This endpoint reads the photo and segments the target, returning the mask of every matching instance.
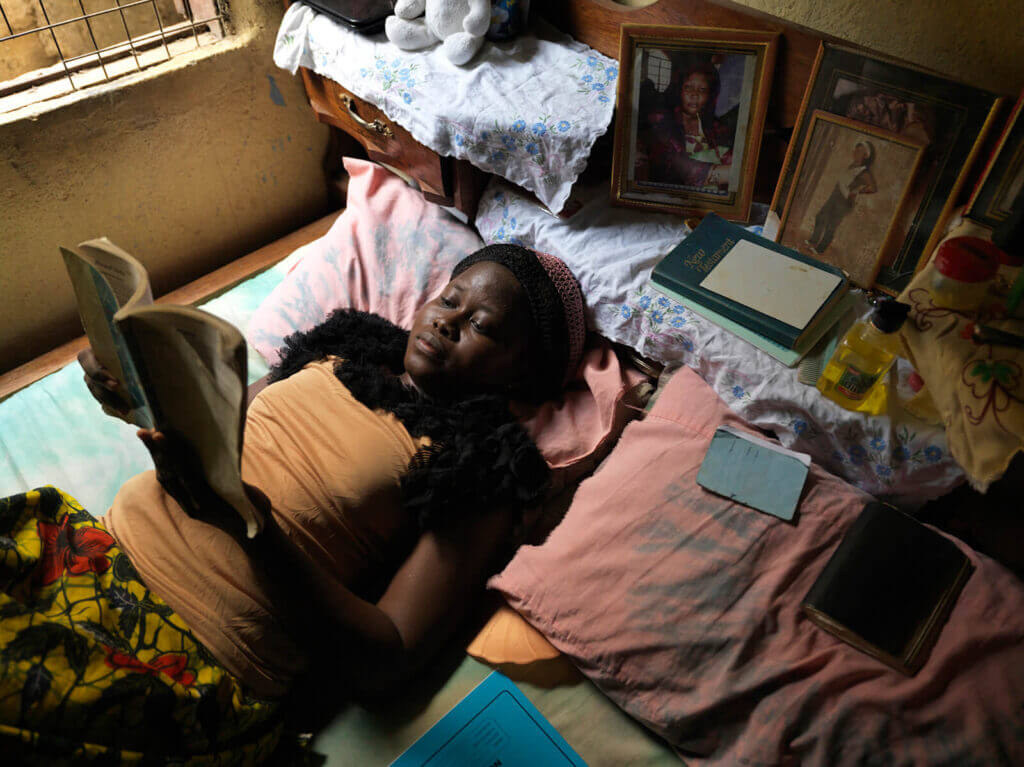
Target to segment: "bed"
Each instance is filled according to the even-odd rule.
[[[258,271],[229,287],[215,287],[226,278],[213,275],[166,298],[175,302],[206,291],[215,294],[197,305],[249,331],[248,378],[253,383],[268,372],[267,361],[284,333],[317,322],[332,304],[355,305],[400,319],[409,316],[423,294],[435,291],[459,255],[480,246],[477,235],[385,169],[371,163],[351,162],[348,207],[341,215],[333,214],[248,257],[228,272]],[[66,346],[38,364],[58,369],[0,401],[0,496],[51,483],[68,491],[87,508],[102,514],[125,479],[151,467],[149,455],[134,435],[134,428],[102,414],[83,385],[80,368],[72,359],[81,341]],[[346,706],[318,735],[310,747],[331,765],[387,764],[492,670],[456,648],[437,670],[408,691],[401,709]],[[561,732],[569,734],[589,764],[678,765],[678,759],[662,741],[620,711],[566,660],[533,667],[503,666]],[[605,423],[594,428],[577,428],[572,443],[582,447],[566,450],[564,440],[548,448],[567,479],[588,468],[581,459],[592,454],[614,426]],[[635,372],[624,377],[614,371],[616,382],[604,387],[613,397],[644,378]],[[378,286],[393,285],[395,274],[418,274],[403,290],[381,291]],[[600,354],[593,375],[606,382],[608,361]],[[34,371],[22,369],[5,378],[10,388]],[[354,268],[362,277],[352,280],[353,253],[366,258]],[[540,418],[559,421],[565,413],[549,412]],[[383,225],[392,245],[381,249]],[[68,424],[75,424],[75,436],[69,439]],[[573,425],[562,420],[562,434]]]
[[[629,394],[643,381],[600,342],[591,349],[585,374],[562,406],[529,414],[531,427],[573,499],[548,538],[523,548],[490,584],[494,595],[515,609],[520,631],[536,631],[544,638],[539,653],[500,663],[501,649],[486,651],[490,665],[464,653],[466,637],[395,705],[325,707],[326,724],[314,734],[310,748],[330,765],[382,765],[393,759],[496,666],[510,676],[590,765],[1021,764],[1024,756],[1024,585],[999,564],[962,546],[976,568],[924,670],[915,678],[902,677],[812,626],[799,615],[798,603],[865,498],[865,493],[816,467],[794,526],[699,492],[692,478],[714,427],[724,423],[749,429],[699,375],[685,369],[664,380],[648,416],[640,420]],[[273,250],[285,258],[202,304],[245,330],[250,343],[249,378],[259,379],[286,332],[313,324],[335,305],[354,305],[402,321],[423,295],[435,290],[451,260],[481,237],[426,199],[435,199],[469,216],[476,214],[482,180],[464,166],[434,166],[434,182],[414,177],[419,192],[375,164],[351,161],[347,211]],[[0,402],[0,495],[42,484],[59,484],[95,512],[104,510],[123,480],[148,466],[148,456],[127,427],[101,415],[72,363]],[[581,30],[610,27],[602,12],[622,14],[605,3],[558,3],[570,27]],[[341,100],[330,84],[304,71],[317,115],[334,118]],[[790,67],[804,66],[808,40],[795,32]],[[700,5],[688,22],[725,23],[734,12],[719,16]],[[778,101],[782,119],[795,113],[799,99],[787,94]],[[641,20],[666,21],[655,8]],[[378,159],[395,159],[377,143]]]

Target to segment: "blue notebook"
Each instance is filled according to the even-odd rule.
[[[740,503],[788,521],[794,516],[810,466],[810,455],[789,450],[777,444],[727,426],[722,426],[716,430],[697,476],[697,483],[706,489]]]
[[[493,672],[397,759],[391,767],[490,767],[495,764],[504,767],[586,767],[585,763],[516,686],[499,672]]]

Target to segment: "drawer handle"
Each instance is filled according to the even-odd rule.
[[[352,97],[347,94],[339,94],[340,99],[347,109],[350,116],[363,128],[376,133],[385,137],[393,137],[393,131],[390,126],[378,119],[369,122],[362,118],[356,113]]]

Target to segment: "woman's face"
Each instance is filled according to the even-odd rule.
[[[857,144],[854,149],[853,156],[854,162],[858,164],[863,164],[867,160],[869,153],[866,147],[862,144]]]
[[[430,395],[447,398],[472,394],[494,392],[521,385],[529,372],[528,341],[533,326],[525,291],[510,270],[493,262],[480,262],[467,269],[449,283],[438,296],[420,308],[416,314],[404,357],[405,369],[418,388]]]
[[[710,85],[707,75],[701,72],[692,72],[685,79],[682,84],[680,93],[682,110],[687,116],[697,116],[706,106],[710,97]]]

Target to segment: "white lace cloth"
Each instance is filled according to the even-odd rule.
[[[573,196],[583,207],[568,220],[553,217],[512,187],[495,178],[483,194],[475,223],[483,241],[520,244],[561,257],[578,277],[587,303],[588,325],[607,338],[633,348],[646,357],[674,367],[685,365],[695,369],[738,414],[757,426],[774,431],[784,446],[808,453],[817,463],[875,496],[912,507],[944,494],[965,480],[964,472],[949,454],[943,429],[923,423],[896,406],[891,416],[868,417],[845,410],[797,380],[797,370],[786,367],[738,337],[660,294],[647,285],[652,268],[689,231],[679,218],[610,206],[606,186],[575,189]]]
[[[540,36],[530,34],[506,43],[487,42],[471,63],[461,68],[449,62],[438,45],[421,52],[401,51],[382,35],[362,36],[296,2],[287,9],[278,33],[274,54],[275,64],[294,73],[301,65],[330,78],[378,108],[413,135],[416,140],[440,154],[467,160],[482,170],[502,176],[534,193],[551,211],[560,211],[576,178],[584,168],[595,140],[608,129],[613,109],[618,69],[617,62],[547,27],[538,27]]]

